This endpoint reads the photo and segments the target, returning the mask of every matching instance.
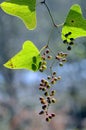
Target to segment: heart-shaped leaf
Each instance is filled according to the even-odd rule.
[[[39,51],[34,44],[30,41],[25,41],[23,45],[23,49],[20,51],[13,57],[4,64],[5,67],[12,69],[26,69],[34,71],[37,71],[39,69],[41,62],[40,52]]]
[[[23,20],[23,21],[28,29],[34,29],[36,26],[36,8],[35,10],[36,6],[36,0],[6,0],[6,1],[1,3],[1,7],[3,11],[4,11],[8,14],[16,16]]]
[[[67,37],[67,41],[68,39],[70,42],[70,38],[77,39],[75,38],[86,36],[86,20],[83,18],[81,9],[79,5],[75,4],[70,8],[70,10],[68,14],[65,22],[62,29],[62,38],[64,41]]]

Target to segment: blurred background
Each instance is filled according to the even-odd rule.
[[[39,101],[39,97],[41,94],[38,89],[41,78],[46,77],[48,73],[48,71],[44,74],[37,72],[33,72],[26,70],[12,70],[4,68],[3,64],[20,50],[24,41],[29,40],[33,41],[40,50],[46,43],[48,39],[50,32],[52,28],[52,23],[49,15],[45,6],[40,4],[41,0],[37,0],[37,8],[36,6],[37,14],[37,28],[32,31],[27,30],[21,20],[15,17],[5,14],[0,8],[0,130],[45,130],[43,129],[50,130],[86,130],[86,37],[76,39],[75,44],[68,56],[68,60],[62,68],[56,65],[54,69],[58,74],[62,76],[62,80],[55,86],[56,91],[56,95],[58,102],[52,107],[52,111],[56,113],[56,117],[50,123],[46,123],[44,119],[40,116],[38,114],[41,109],[41,106]],[[72,4],[78,4],[82,7],[83,15],[86,19],[86,0],[46,0],[49,7],[54,18],[56,24],[63,23]],[[55,28],[50,41],[50,45],[53,51],[57,53],[59,50],[62,51],[67,52],[66,46],[62,44],[62,42],[59,31],[61,31],[61,27],[59,30],[56,29]],[[4,0],[0,0],[1,3]]]

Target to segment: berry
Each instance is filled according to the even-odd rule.
[[[55,113],[52,113],[51,116],[54,117],[55,117]]]
[[[39,97],[40,101],[45,99],[43,98],[45,97],[40,97],[40,99]]]
[[[48,49],[47,48],[46,53],[49,53],[51,51]]]
[[[56,101],[56,99],[54,98],[52,98],[52,103],[55,103]]]
[[[48,96],[48,92],[45,92],[44,95],[47,96]]]
[[[53,78],[51,81],[51,84],[55,84],[55,80]]]
[[[41,82],[44,83],[45,83],[45,79],[42,79]]]
[[[46,109],[47,105],[43,105],[42,108],[44,111]]]
[[[61,76],[58,76],[58,80],[62,79],[61,78]]]
[[[52,115],[49,115],[49,119],[52,119]]]
[[[47,88],[48,89],[52,86],[48,85],[46,86]]]
[[[46,120],[48,122],[51,120],[47,117]]]
[[[46,78],[49,80],[52,78],[49,76]]]
[[[42,91],[46,91],[46,88],[44,87],[43,86]]]
[[[50,55],[46,57],[50,60],[52,59],[52,56]]]
[[[41,72],[43,72],[43,69],[41,68],[38,70]]]
[[[62,62],[61,62],[59,62],[59,66],[61,66],[62,68],[63,64]]]
[[[63,57],[62,62],[66,62],[67,61],[65,57],[64,59]]]
[[[46,65],[42,65],[42,69],[44,70],[48,68],[47,67]]]
[[[50,96],[54,96],[55,94],[55,90],[52,90],[50,94]]]
[[[44,114],[44,111],[40,111],[39,114],[40,115]]]
[[[46,104],[46,100],[41,100],[41,104]]]
[[[60,56],[57,55],[55,58],[58,60],[62,59],[60,57]]]
[[[54,77],[54,81],[57,81],[57,77]]]
[[[42,60],[45,60],[46,58],[44,54],[42,57]]]
[[[56,75],[56,72],[54,70],[53,75]]]
[[[51,103],[51,99],[48,95],[47,100],[47,101],[50,105]]]

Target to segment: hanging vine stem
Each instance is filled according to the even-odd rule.
[[[54,29],[55,28],[59,29],[57,28],[63,25],[63,24],[56,25],[53,18],[50,10],[47,4],[46,5],[46,0],[45,0],[41,2],[42,5],[43,3],[46,7],[51,18],[53,25],[53,27],[49,35],[48,40],[46,44],[40,51],[40,54],[42,51],[42,61],[41,66],[39,70],[42,72],[47,69],[47,60],[52,60],[52,63],[48,66],[50,71],[50,75],[47,76],[47,80],[43,78],[40,83],[39,90],[43,91],[43,96],[39,98],[40,100],[41,105],[42,103],[42,109],[39,113],[40,115],[45,114],[46,120],[47,121],[51,120],[55,115],[55,113],[51,113],[49,112],[49,108],[51,105],[52,104],[56,102],[56,100],[54,96],[55,96],[55,91],[53,87],[54,87],[54,86],[57,82],[57,81],[61,79],[61,76],[58,76],[56,72],[57,71],[53,71],[53,68],[56,61],[58,61],[59,65],[62,66],[63,66],[63,64],[66,60],[66,58],[67,54],[62,52],[58,52],[58,54],[55,54],[49,45],[50,44],[50,40]]]
[[[48,40],[46,45],[42,47],[42,50],[41,48],[40,53],[47,48],[49,48],[49,49],[55,57],[55,54],[51,49],[49,46],[50,41],[52,33],[53,33],[54,28],[53,28],[50,33],[49,36]]]
[[[47,5],[45,0],[40,3],[43,4],[44,4],[47,9],[52,21],[53,25],[56,27],[57,27],[59,26],[55,24],[53,17],[49,8],[48,5]]]
[[[55,27],[57,28],[63,25],[65,23],[60,24],[56,24],[53,17],[49,8],[46,2],[46,0],[43,1],[39,3],[44,4],[47,9],[51,19],[54,26]]]

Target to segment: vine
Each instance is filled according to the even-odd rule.
[[[16,55],[7,61],[4,65],[6,67],[12,69],[27,69],[33,71],[37,71],[44,72],[47,68],[47,62],[50,61],[50,66],[48,66],[49,70],[49,74],[45,80],[45,78],[41,79],[40,83],[39,90],[42,91],[42,95],[39,99],[42,106],[42,110],[38,113],[41,115],[45,114],[45,118],[47,122],[51,120],[54,116],[55,118],[55,113],[50,113],[49,110],[50,106],[56,102],[55,93],[57,92],[54,90],[54,86],[60,79],[61,81],[61,76],[57,75],[56,71],[53,71],[53,69],[55,65],[56,62],[62,67],[67,60],[68,53],[66,53],[59,51],[56,55],[50,46],[49,47],[51,37],[54,29],[54,27],[58,29],[60,27],[62,27],[62,31],[60,33],[62,38],[62,42],[67,46],[67,49],[69,52],[74,44],[74,40],[79,37],[86,36],[86,21],[82,16],[82,12],[80,6],[76,4],[71,7],[64,23],[60,24],[56,24],[52,15],[50,9],[47,4],[46,0],[44,0],[39,3],[45,6],[51,19],[53,25],[53,29],[51,31],[46,45],[39,51],[37,47],[35,46],[33,42],[29,41],[29,40],[24,42],[23,47]],[[36,0],[23,0],[25,1],[17,0],[6,0],[0,4],[1,9],[6,13],[12,15],[19,17],[24,23],[27,28],[28,29],[32,30],[33,29],[36,27]]]

